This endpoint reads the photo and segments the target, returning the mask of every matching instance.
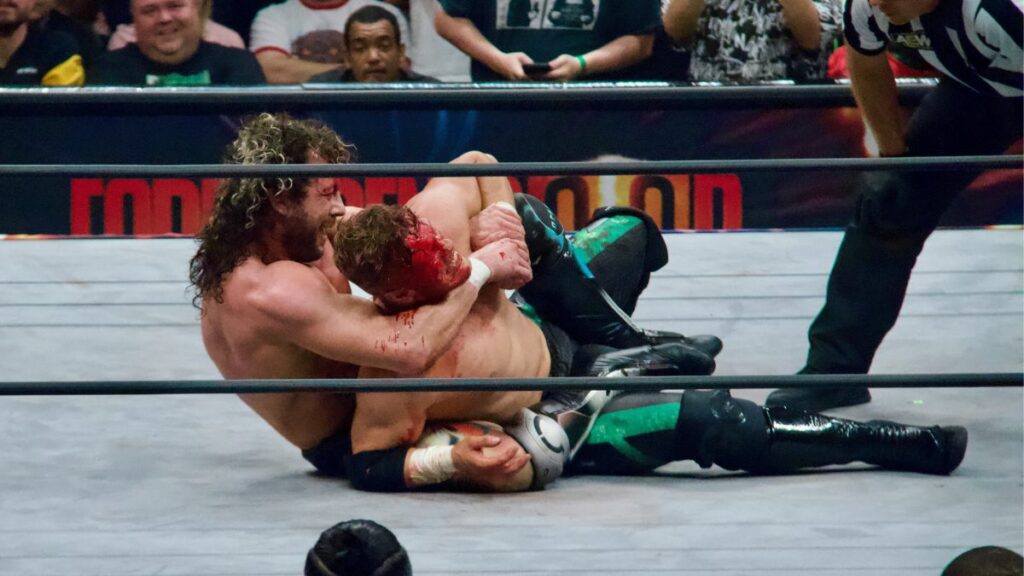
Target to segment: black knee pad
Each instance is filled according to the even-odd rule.
[[[733,398],[727,390],[710,391],[686,391],[681,400],[680,412],[676,430],[677,459],[693,459],[703,468],[709,468],[713,463],[730,470],[757,470],[768,442],[768,424],[763,408],[752,401]]]
[[[601,286],[626,314],[633,314],[639,297],[648,284],[652,272],[662,268],[668,261],[668,251],[659,229],[649,215],[633,208],[613,206],[596,209],[590,223],[573,235],[571,242],[583,261]]]
[[[638,219],[643,224],[645,244],[644,248],[647,271],[652,272],[660,269],[666,265],[669,259],[667,247],[660,229],[651,216],[640,210],[631,207],[613,206],[604,206],[595,210],[588,226],[602,219],[617,216],[626,216]]]

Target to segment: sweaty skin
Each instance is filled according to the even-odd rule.
[[[222,302],[206,297],[203,302],[202,333],[207,353],[225,378],[346,378],[356,376],[356,365],[378,366],[400,374],[418,373],[431,364],[446,350],[480,291],[467,281],[451,291],[443,302],[418,308],[403,315],[383,315],[370,300],[351,295],[347,279],[337,270],[326,232],[347,212],[333,179],[315,179],[299,205],[271,199],[279,221],[253,245],[251,254],[224,278]],[[244,394],[239,396],[289,442],[302,449],[310,448],[351,424],[353,397],[344,395],[310,392],[276,394]],[[525,244],[510,240],[479,249],[474,255],[489,262],[492,283],[521,285],[529,279],[530,271]],[[514,251],[517,258],[497,257],[504,250]],[[311,153],[308,163],[323,163],[322,159]]]
[[[516,308],[498,287],[488,285],[483,288],[450,348],[433,364],[416,376],[425,378],[494,377],[546,377],[550,372],[550,359],[545,339],[539,328]],[[419,392],[403,394],[357,393],[357,406],[352,427],[352,447],[354,453],[392,448],[404,444],[411,444],[419,438],[427,421],[482,420],[503,423],[515,417],[521,409],[540,400],[540,392]],[[410,201],[408,207],[432,226],[442,237],[450,239],[455,250],[464,256],[470,251],[470,220],[450,207],[471,192],[466,190],[466,179],[434,179],[424,191]],[[513,198],[506,179],[496,179],[490,183],[500,189],[489,200],[511,202]],[[364,367],[359,372],[359,378],[383,378],[396,376],[386,370]]]

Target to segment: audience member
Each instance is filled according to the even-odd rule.
[[[668,0],[663,3],[663,20],[666,32],[676,43],[691,47],[689,79],[695,82],[717,82],[750,83],[789,79],[800,81],[820,80],[826,78],[829,49],[840,35],[842,6],[840,0],[770,0],[766,2],[748,2],[741,0]]]
[[[164,86],[244,85],[262,84],[264,80],[262,72],[254,57],[245,50],[221,46],[203,40],[199,0],[132,0],[131,5],[137,41],[119,50],[108,52],[100,58],[90,78],[90,84],[109,85]]]
[[[402,69],[402,64],[405,57],[405,46],[402,42],[398,21],[391,12],[379,6],[371,5],[361,8],[352,14],[346,23],[344,33],[349,67],[345,69],[337,68],[310,77],[310,82],[439,82],[435,79]]]
[[[275,84],[292,84],[306,82],[313,76],[331,70],[347,67],[347,56],[345,50],[344,27],[350,15],[364,6],[375,5],[392,12],[399,23],[399,38],[409,38],[405,16],[396,8],[378,0],[349,0],[340,4],[337,0],[287,0],[282,3],[269,6],[258,13],[251,29],[250,48],[255,54],[269,82]]]
[[[943,571],[941,576],[1022,576],[1024,572],[1024,558],[1013,550],[996,546],[981,546],[967,551],[956,557]]]
[[[208,42],[228,47],[244,49],[245,43],[237,32],[212,20],[211,16],[213,4],[212,0],[202,0],[200,11],[202,26],[202,39]],[[117,26],[108,43],[107,50],[117,50],[137,41],[134,23],[126,23]]]
[[[531,2],[527,0],[439,0],[443,11],[437,14],[435,22],[438,33],[472,58],[472,77],[474,81],[503,80],[571,81],[583,77],[614,78],[615,74],[650,57],[654,31],[658,26],[658,0],[558,0],[547,2]]]
[[[33,14],[33,19],[38,27],[66,34],[74,39],[77,45],[85,70],[90,70],[97,57],[103,50],[101,41],[93,28],[98,11],[95,0],[90,1],[64,0],[36,0],[36,7]]]
[[[435,77],[444,82],[469,82],[471,78],[470,73],[471,59],[461,51],[439,35],[434,26],[435,17],[441,9],[435,0],[384,0],[406,12],[409,18],[410,34],[408,52],[410,58],[419,72],[430,77]]]
[[[36,0],[5,0],[0,6],[0,85],[45,86],[80,86],[84,83],[85,75],[79,48],[72,37],[57,31],[30,25],[35,14]]]
[[[374,521],[358,519],[341,522],[322,532],[315,545],[308,552],[304,569],[304,576],[411,576],[412,570],[408,554],[392,532]]]

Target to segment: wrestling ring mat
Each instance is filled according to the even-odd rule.
[[[578,477],[561,479],[542,492],[495,496],[472,494],[377,494],[357,492],[340,481],[316,476],[296,451],[231,394],[4,396],[0,440],[0,575],[295,575],[320,532],[340,520],[370,517],[391,529],[409,552],[416,574],[816,574],[935,575],[956,555],[975,546],[998,545],[1020,552],[1024,535],[1022,492],[1022,392],[1020,388],[876,388],[873,403],[832,412],[845,417],[965,425],[972,435],[964,464],[949,478],[876,470],[856,465],[788,476],[756,477],[678,462],[644,478]],[[185,269],[195,247],[190,239],[13,240],[0,244],[0,353],[4,383],[148,380],[217,380],[219,375],[202,349],[197,316],[186,290]],[[716,375],[789,375],[803,364],[806,328],[822,302],[827,274],[840,238],[840,232],[667,234],[672,260],[655,275],[634,316],[646,327],[718,334],[726,343]],[[878,374],[1018,372],[1024,362],[1023,239],[1019,230],[940,230],[930,240],[916,268],[902,316],[880,350],[873,369]],[[737,390],[734,394],[762,402],[768,390]]]
[[[369,387],[356,381],[224,382],[204,351],[187,281],[188,261],[196,249],[192,239],[5,239],[0,251],[0,575],[165,576],[291,576],[301,573],[306,553],[324,530],[345,519],[370,518],[392,530],[409,553],[415,575],[578,575],[754,574],[935,576],[961,552],[990,544],[1024,552],[1024,390],[1024,234],[1017,227],[938,230],[917,262],[900,319],[879,350],[871,370],[872,403],[829,413],[860,420],[883,418],[911,424],[965,425],[971,437],[963,464],[949,477],[879,470],[860,464],[767,478],[677,462],[641,477],[580,476],[560,479],[543,491],[504,495],[429,493],[378,494],[356,491],[340,480],[318,476],[295,450],[231,393],[299,387]],[[804,364],[807,328],[824,301],[825,284],[842,235],[841,231],[666,233],[671,262],[654,275],[633,317],[646,328],[719,335],[725,343],[714,377],[647,380],[666,388],[729,386],[736,396],[762,402],[770,389],[802,382],[790,376]],[[910,169],[946,170],[973,163],[990,167],[1020,168],[1018,156],[924,159],[802,159],[606,163],[530,163],[467,167],[432,164],[260,167],[261,174],[455,175],[460,174],[626,174],[686,172]],[[213,177],[255,172],[252,167],[188,165],[4,165],[0,176]],[[114,93],[51,94],[58,106],[116,107],[135,103]],[[431,92],[373,101],[371,107],[459,104],[463,96]],[[261,102],[261,95],[211,91],[192,94],[195,102],[235,107]],[[796,88],[768,103],[785,107],[821,95]],[[518,106],[539,94],[502,92],[486,95],[504,106]],[[569,91],[552,91],[539,97],[570,108],[578,103]],[[663,100],[682,103],[705,89],[661,92]],[[352,96],[322,95],[331,106],[376,95],[368,91]],[[623,93],[609,92],[589,104],[622,105]],[[32,109],[36,95],[16,93],[7,100]],[[421,381],[423,386],[469,386],[473,383]],[[170,98],[163,105],[186,108],[194,102]],[[527,386],[507,381],[488,385]]]

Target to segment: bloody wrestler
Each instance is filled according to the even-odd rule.
[[[463,255],[470,253],[472,220],[481,205],[474,186],[466,187],[464,179],[436,179],[404,207],[374,206],[341,223],[335,236],[336,261],[346,276],[375,296],[380,308],[391,313],[436,301],[471,275]],[[374,490],[397,490],[454,480],[458,485],[490,489],[503,489],[502,476],[478,478],[458,474],[461,446],[410,448],[429,422],[485,418],[506,425],[519,442],[562,445],[560,429],[540,430],[547,422],[522,407],[541,401],[540,392],[421,392],[417,393],[359,393],[357,399],[346,471],[355,488]],[[520,311],[499,288],[483,288],[450,348],[419,376],[431,378],[482,377],[536,377],[603,374],[622,369],[650,370],[653,365],[671,373],[708,374],[713,368],[712,357],[680,340],[619,350],[603,344],[578,342],[551,322],[535,323]],[[512,189],[505,178],[493,178],[483,186],[497,207],[514,213]],[[558,476],[562,461],[537,460],[533,464],[535,488]],[[533,283],[561,282],[561,270],[535,264]],[[394,377],[391,371],[364,365],[360,371],[360,378]],[[568,400],[564,395],[547,395],[545,412]],[[531,247],[531,258],[542,261],[547,254],[539,247]],[[521,203],[533,201],[521,196],[514,200]],[[527,463],[522,455],[511,462]]]
[[[203,342],[210,357],[225,378],[327,378],[354,377],[360,365],[375,366],[403,374],[419,373],[447,348],[485,282],[506,288],[517,288],[531,277],[525,244],[512,233],[474,252],[467,261],[473,275],[435,303],[416,309],[415,319],[384,315],[368,300],[352,295],[348,282],[333,265],[333,252],[326,234],[346,211],[333,178],[236,178],[223,181],[209,222],[199,235],[199,249],[190,264],[190,277],[201,305]],[[263,164],[347,162],[351,151],[331,129],[314,122],[264,114],[245,124],[231,148],[229,161],[240,164]],[[289,441],[305,450],[341,428],[349,425],[353,399],[345,395],[305,392],[242,396],[243,400]]]
[[[334,378],[355,376],[357,365],[374,366],[401,374],[419,373],[447,347],[489,273],[490,282],[501,288],[515,288],[531,276],[526,255],[523,226],[517,213],[501,209],[485,210],[472,221],[478,249],[469,259],[472,275],[437,302],[399,316],[384,316],[374,304],[351,295],[348,282],[333,265],[333,248],[324,243],[325,233],[346,211],[332,179],[245,178],[224,180],[209,222],[199,236],[200,247],[191,262],[190,277],[201,307],[204,344],[216,366],[226,378]],[[242,396],[243,400],[320,469],[329,472],[342,463],[335,457],[338,433],[348,431],[352,409],[351,396],[303,391],[299,393]],[[246,123],[230,150],[229,162],[254,164],[343,162],[349,159],[349,148],[329,128],[314,122],[264,114]],[[593,274],[562,246],[549,260],[569,262],[596,305],[604,303],[607,313],[590,313],[589,325],[599,328],[594,332],[610,340],[674,338],[705,349],[691,352],[698,370],[706,374],[713,366],[712,356],[722,345],[715,337],[693,338],[638,330],[597,284]],[[615,216],[611,220],[621,220],[618,235],[645,247],[645,225],[637,225],[634,218]],[[487,187],[480,184],[486,179],[457,178],[483,206]],[[664,261],[639,255],[636,277],[644,279]],[[495,161],[486,155],[471,152],[456,160],[460,162]],[[635,303],[636,291],[617,290],[627,308]],[[592,259],[597,269],[604,265],[599,255]]]
[[[399,490],[431,486],[449,486],[502,491],[541,487],[559,475],[565,463],[576,473],[631,474],[645,472],[672,461],[690,459],[705,468],[715,464],[728,469],[772,473],[858,461],[890,469],[946,475],[960,465],[966,449],[967,431],[961,427],[918,427],[883,421],[857,422],[812,413],[766,408],[723,391],[691,391],[683,393],[634,393],[606,396],[596,405],[571,406],[560,411],[519,409],[522,400],[541,400],[539,393],[461,393],[443,392],[394,394],[358,393],[347,464],[349,477],[358,489]],[[447,208],[460,205],[457,190],[438,187],[412,200],[407,207],[373,206],[339,225],[335,237],[336,257],[340,270],[375,297],[382,307],[392,313],[436,300],[468,275],[462,255],[470,248],[468,219],[463,211]],[[686,373],[686,345],[677,342],[624,350],[578,345],[557,327],[546,323],[536,326],[519,313],[499,289],[484,288],[450,348],[420,377],[531,377],[568,374],[609,375],[614,371],[659,369],[664,373]],[[460,438],[479,438],[481,431],[495,443],[519,442],[534,460],[529,469],[523,456],[483,479],[459,476]],[[499,426],[479,424],[426,429],[428,421],[458,420],[480,403],[494,407],[513,394],[524,394],[508,405]],[[582,417],[597,414],[575,439],[558,432],[574,411]],[[389,377],[395,374],[364,366],[359,377]]]

